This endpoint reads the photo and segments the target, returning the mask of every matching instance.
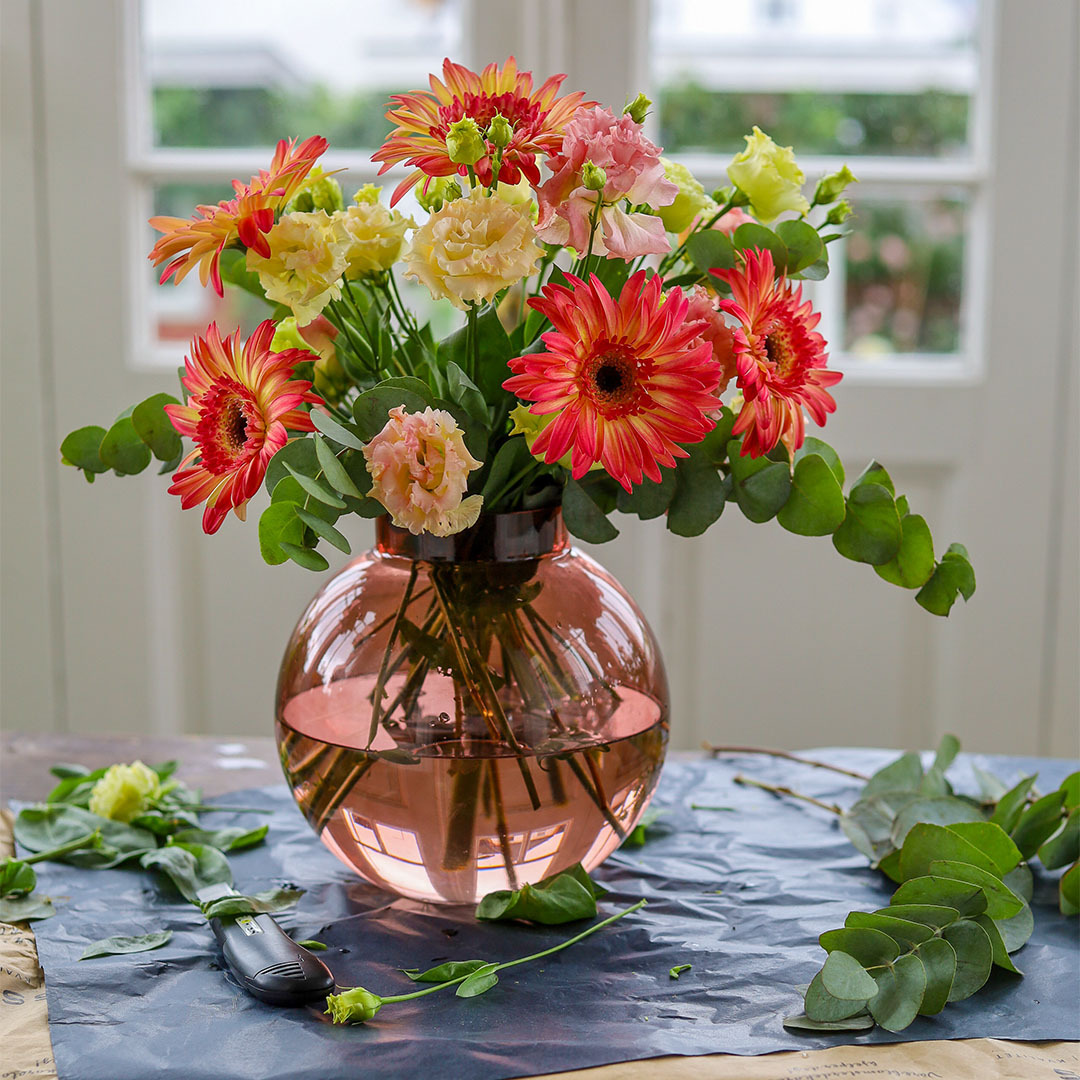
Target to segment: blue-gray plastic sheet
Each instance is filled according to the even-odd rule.
[[[886,904],[893,888],[848,843],[830,813],[732,782],[738,771],[847,806],[858,792],[858,780],[776,759],[755,756],[721,761],[669,761],[653,804],[663,812],[645,846],[618,851],[594,875],[611,891],[601,902],[601,914],[611,914],[644,897],[649,906],[554,957],[508,971],[489,993],[466,1001],[447,991],[387,1007],[364,1026],[332,1026],[318,1008],[283,1009],[261,1004],[237,987],[204,920],[163,881],[138,870],[87,871],[49,862],[38,866],[39,890],[56,898],[56,917],[33,924],[46,981],[51,1036],[60,1080],[141,1080],[152,1075],[188,1080],[335,1080],[339,1078],[432,1076],[494,1080],[672,1054],[755,1054],[832,1045],[980,1037],[1031,1040],[1080,1038],[1076,999],[1080,976],[1077,921],[1057,913],[1056,877],[1036,869],[1035,933],[1015,959],[1025,978],[995,970],[982,992],[896,1034],[884,1031],[802,1036],[784,1030],[782,1017],[802,1011],[798,985],[807,983],[825,958],[816,938],[855,909],[871,910]],[[447,959],[512,959],[557,943],[583,925],[549,928],[475,922],[471,909],[440,907],[390,896],[360,881],[327,852],[307,827],[283,784],[216,800],[272,810],[267,844],[231,856],[238,888],[248,893],[292,882],[308,888],[298,907],[278,917],[296,939],[317,938],[340,986],[362,985],[381,994],[406,993],[412,985],[397,969],[432,965]],[[157,951],[77,962],[89,941],[168,928],[173,940]],[[973,759],[1007,781],[1038,770],[1041,790],[1052,790],[1075,765],[1063,761],[978,757]],[[896,754],[847,749],[818,752],[826,760],[868,773]],[[959,790],[975,791],[967,757],[961,757],[950,774]],[[251,816],[216,814],[207,822],[250,825]],[[675,982],[668,970],[681,963],[693,965]]]

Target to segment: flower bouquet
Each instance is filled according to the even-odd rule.
[[[457,901],[539,880],[579,861],[594,866],[630,832],[652,794],[667,739],[667,687],[657,645],[633,602],[603,568],[569,545],[566,533],[594,543],[617,536],[612,513],[664,519],[678,536],[701,535],[733,502],[745,517],[807,536],[831,536],[835,547],[941,616],[976,587],[965,550],[956,543],[936,559],[929,529],[875,461],[844,492],[845,470],[833,448],[805,432],[835,409],[825,343],[800,282],[823,278],[851,207],[841,196],[854,178],[846,167],[819,180],[809,199],[794,154],[756,128],[728,167],[729,186],[711,193],[643,134],[649,101],[641,94],[618,114],[549,79],[539,86],[510,59],[476,73],[448,60],[428,89],[395,96],[387,115],[395,127],[373,160],[405,174],[385,206],[379,187],[364,185],[347,206],[337,179],[316,164],[328,146],[323,138],[280,142],[269,169],[188,219],[157,217],[152,261],[177,283],[197,266],[203,285],[244,289],[266,303],[267,318],[244,340],[213,325],[193,340],[181,378],[184,399],[157,393],[105,427],[83,427],[63,440],[62,459],[86,474],[139,472],[157,457],[184,509],[201,505],[208,534],[266,489],[257,535],[264,560],[327,570],[322,543],[349,552],[342,516],[377,518],[377,545],[326,584],[297,625],[282,664],[277,713],[282,762],[299,804],[330,849],[368,878],[409,895]],[[464,313],[461,327],[439,341],[401,298],[399,274]],[[411,192],[420,208],[409,215],[396,207]]]

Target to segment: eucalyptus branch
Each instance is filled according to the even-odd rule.
[[[765,755],[835,772],[865,782],[870,778],[865,774],[828,763],[781,750],[744,746],[722,746],[710,744],[706,741],[702,745],[702,749],[707,750],[715,757],[749,755]]]
[[[837,815],[843,815],[843,810],[837,805],[824,802],[815,798],[795,791],[789,787],[782,785],[773,785],[739,774],[733,778],[735,783],[752,786],[768,791],[777,795],[793,798],[804,801]]]

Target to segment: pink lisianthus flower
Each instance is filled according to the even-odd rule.
[[[701,285],[697,285],[688,294],[687,322],[701,320],[706,324],[700,336],[711,345],[713,358],[719,366],[719,383],[716,393],[721,395],[737,373],[735,332],[727,323],[719,308],[719,298]]]
[[[449,536],[473,525],[480,514],[483,498],[477,494],[463,499],[468,483],[468,473],[482,466],[467,450],[461,430],[450,413],[428,407],[423,412],[409,414],[400,406],[390,410],[388,422],[366,445],[363,452],[373,484],[370,494],[387,509],[395,525],[417,535],[426,531],[438,536]]]
[[[553,174],[537,191],[539,206],[537,234],[545,243],[571,246],[582,254],[589,249],[590,219],[599,198],[602,202],[597,233],[593,239],[592,253],[629,260],[643,254],[665,254],[670,248],[661,219],[651,214],[626,211],[623,202],[655,208],[672,204],[680,188],[666,178],[659,148],[644,137],[641,125],[625,114],[617,118],[606,108],[579,108],[565,128],[561,149],[549,157],[547,163]],[[585,187],[582,173],[586,161],[603,170],[607,179],[601,192]]]

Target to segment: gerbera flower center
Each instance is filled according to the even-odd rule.
[[[201,417],[197,427],[196,441],[200,447],[205,465],[212,471],[224,471],[258,451],[262,443],[257,404],[249,390],[238,383],[222,379],[208,390],[199,403]]]
[[[635,398],[640,385],[638,359],[631,353],[623,349],[608,347],[594,356],[586,366],[585,379],[592,398],[602,411],[631,404]]]
[[[775,374],[782,377],[788,375],[797,364],[798,356],[792,345],[791,337],[787,327],[780,324],[775,324],[764,337],[764,347],[767,358],[774,370]]]

